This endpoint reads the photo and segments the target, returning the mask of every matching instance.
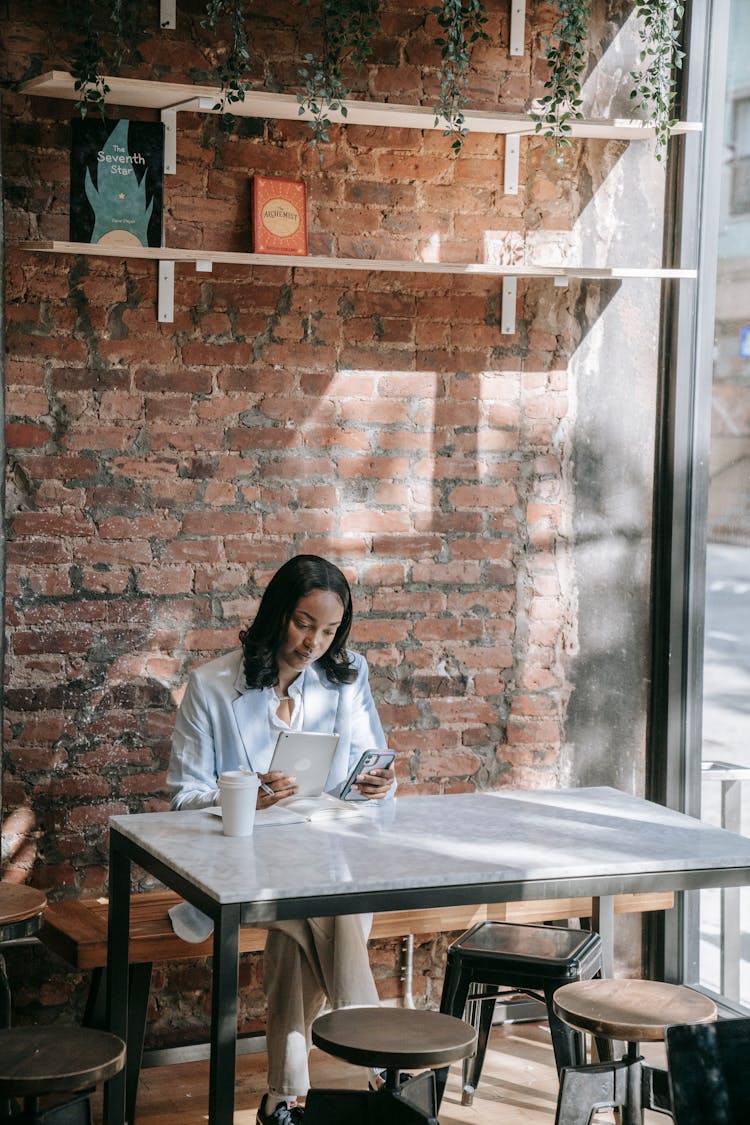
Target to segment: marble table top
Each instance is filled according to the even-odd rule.
[[[508,790],[436,796],[401,797],[369,805],[358,817],[258,828],[250,838],[225,838],[219,818],[207,810],[112,816],[111,828],[216,904],[255,904],[257,919],[275,916],[262,904],[287,903],[289,908],[278,916],[304,916],[301,903],[323,897],[357,895],[362,899],[358,909],[401,909],[426,902],[409,899],[408,892],[443,889],[434,902],[472,902],[470,887],[496,886],[491,900],[576,894],[610,894],[641,890],[750,883],[750,840],[611,788],[593,788],[523,791]]]

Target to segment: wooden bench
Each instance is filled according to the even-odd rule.
[[[534,900],[474,906],[437,908],[380,913],[374,916],[371,940],[465,930],[476,923],[485,920],[525,923],[551,922],[569,918],[589,918],[592,912],[592,898],[566,898],[553,900]],[[46,945],[78,969],[101,969],[106,965],[108,901],[103,898],[62,901],[48,905],[39,936]],[[156,891],[131,896],[129,959],[132,965],[199,959],[212,954],[212,937],[201,943],[187,943],[174,934],[167,911],[181,900],[173,891]],[[615,902],[616,915],[670,909],[675,901],[672,891],[617,895]],[[240,930],[240,949],[242,953],[261,952],[265,944],[266,930],[248,926]]]
[[[150,1052],[150,1059],[142,1056],[152,967],[154,963],[196,960],[213,954],[213,938],[201,943],[187,943],[175,935],[167,911],[181,899],[172,891],[157,891],[132,895],[130,909],[130,992],[127,1045],[130,1060],[137,1058],[146,1066],[206,1056],[206,1044],[196,1045],[198,1053],[186,1054],[186,1047]],[[79,970],[92,970],[92,980],[83,1021],[86,1026],[105,1028],[105,996],[104,977],[107,955],[108,901],[103,898],[60,901],[47,906],[39,936],[43,943]],[[553,900],[534,900],[463,907],[435,908],[381,913],[374,916],[371,941],[464,930],[483,920],[525,923],[540,923],[592,916],[592,898],[566,898]],[[638,913],[672,908],[675,897],[671,892],[618,895],[615,900],[615,914]],[[240,953],[258,953],[265,948],[266,929],[247,926],[240,930]],[[139,1067],[129,1069],[126,1096],[128,1122],[134,1120]],[[255,1049],[264,1049],[264,1038],[257,1036],[244,1039],[254,1039]]]

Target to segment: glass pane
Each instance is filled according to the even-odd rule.
[[[750,0],[732,0],[717,276],[715,343],[713,375],[704,658],[703,759],[702,818],[750,835],[750,50]],[[750,1007],[750,889],[702,892],[700,919],[700,983],[735,1003]]]

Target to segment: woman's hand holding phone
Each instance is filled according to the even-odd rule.
[[[350,775],[341,792],[341,799],[362,800],[383,799],[390,791],[396,774],[392,764],[396,753],[386,750],[370,750],[363,753]]]
[[[394,767],[390,766],[386,768],[380,768],[359,775],[353,788],[365,799],[381,799],[387,796],[391,788],[395,775]]]

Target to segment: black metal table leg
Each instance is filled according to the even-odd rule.
[[[129,856],[118,847],[116,833],[110,833],[108,940],[106,993],[107,1001],[107,1028],[127,1043],[128,1028],[129,973],[128,968],[130,901],[130,875],[131,865]],[[126,1067],[104,1085],[104,1119],[108,1125],[126,1125],[126,1085],[131,1063],[129,1058]]]
[[[211,1044],[209,1091],[209,1125],[232,1125],[234,1110],[234,1093],[237,1026],[240,907],[237,903],[221,907],[214,929],[213,950]]]
[[[126,1117],[129,1125],[133,1125],[136,1117],[136,1102],[143,1051],[152,969],[152,963],[132,964],[129,969],[130,993],[128,1019],[128,1027],[126,1077]]]
[[[143,1051],[152,969],[152,962],[134,963],[129,966],[129,995],[126,1094],[126,1119],[131,1125],[135,1122],[136,1101]],[[105,1003],[107,970],[100,967],[93,970],[82,1022],[83,1026],[106,1030],[107,1024]]]

